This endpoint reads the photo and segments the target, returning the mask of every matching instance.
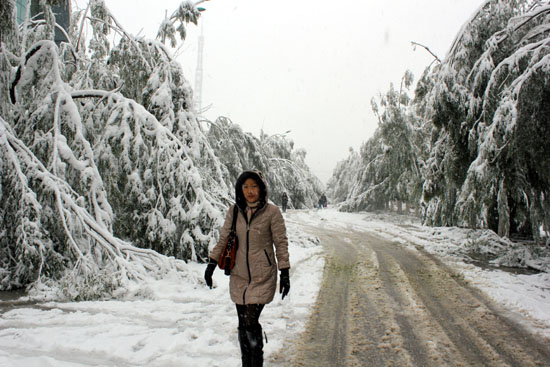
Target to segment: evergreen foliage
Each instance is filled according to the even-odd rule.
[[[548,213],[549,177],[540,163],[548,162],[549,154],[546,134],[550,121],[544,110],[548,108],[548,71],[549,62],[548,53],[550,6],[531,5],[529,1],[500,1],[486,3],[459,34],[446,60],[434,73],[435,85],[428,95],[427,120],[432,122],[436,149],[430,154],[423,199],[425,222],[436,225],[456,225],[491,229],[503,236],[514,234],[530,235],[536,239],[550,228]]]
[[[280,205],[283,192],[286,192],[289,197],[289,207],[298,208],[313,208],[322,190],[322,183],[311,172],[305,161],[306,152],[302,149],[294,150],[294,143],[283,134],[278,134],[267,136],[262,132],[258,138],[249,133],[243,132],[241,128],[225,117],[220,117],[214,122],[209,122],[210,126],[208,137],[217,157],[219,157],[227,171],[224,176],[227,183],[234,183],[241,172],[250,169],[258,169],[263,172],[268,182],[269,198],[274,202]]]
[[[133,37],[122,29],[101,0],[92,0],[86,10],[74,14],[68,42],[58,46],[51,41],[54,18],[46,16],[38,22],[27,20],[17,29],[8,33],[3,26],[0,77],[3,90],[1,104],[0,163],[1,280],[2,290],[45,282],[58,282],[72,298],[101,296],[124,284],[129,279],[142,278],[146,272],[161,273],[178,267],[178,263],[158,254],[168,255],[187,260],[200,260],[206,257],[209,248],[218,238],[215,229],[222,223],[223,213],[229,202],[229,191],[221,177],[222,167],[209,145],[191,106],[192,91],[179,66],[161,42]],[[88,21],[93,32],[89,44],[83,40],[81,29]],[[113,48],[107,38],[114,28],[121,39]],[[44,14],[52,13],[47,3],[40,5]],[[9,24],[15,24],[12,10]]]
[[[352,151],[350,157],[345,161],[339,163],[328,185],[330,189],[329,195],[337,201],[342,201],[341,209],[346,211],[369,210],[378,210],[387,208],[390,202],[405,203],[412,205],[418,201],[421,190],[419,153],[418,148],[418,122],[413,111],[413,106],[407,92],[413,81],[412,73],[408,71],[403,77],[399,90],[395,90],[392,85],[387,93],[379,98],[379,103],[372,99],[372,107],[379,120],[379,124],[374,136],[362,145],[359,155]]]
[[[74,12],[66,42],[53,43],[55,21],[48,1],[40,3],[41,16],[16,24],[14,0],[0,3],[1,24],[0,75],[0,181],[0,289],[50,286],[59,289],[70,299],[85,299],[118,295],[126,289],[129,281],[186,269],[182,261],[203,261],[218,238],[218,231],[234,193],[233,183],[238,169],[263,168],[270,181],[271,197],[275,198],[284,190],[294,194],[294,206],[309,205],[321,185],[304,163],[305,151],[293,151],[293,144],[283,139],[258,139],[222,123],[223,117],[209,130],[193,110],[192,90],[181,69],[163,42],[169,41],[174,45],[176,33],[183,39],[187,22],[196,23],[203,9],[185,0],[162,25],[156,40],[135,37],[124,30],[101,0],[90,0],[86,9]],[[225,141],[236,155],[230,156],[217,143],[215,135],[232,133],[236,142]],[[92,31],[90,40],[84,40],[84,27]]]
[[[550,228],[550,178],[547,167],[550,162],[550,146],[547,142],[550,125],[549,76],[550,4],[536,1],[519,0],[489,1],[484,3],[459,32],[446,58],[439,64],[430,66],[417,84],[414,97],[405,109],[396,102],[401,96],[392,87],[380,104],[384,110],[380,114],[376,105],[374,109],[380,120],[379,131],[362,148],[361,163],[353,162],[351,158],[339,165],[334,177],[340,177],[343,170],[349,170],[356,183],[343,185],[357,188],[350,191],[342,207],[347,210],[358,210],[376,207],[376,201],[401,200],[421,205],[424,224],[440,226],[462,226],[491,229],[502,236],[527,235],[539,240],[541,236],[547,236]],[[332,179],[329,185],[332,194],[341,199],[342,183]],[[388,190],[380,189],[387,184]]]

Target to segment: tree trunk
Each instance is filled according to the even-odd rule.
[[[508,203],[508,197],[506,189],[504,185],[504,179],[501,179],[499,186],[499,191],[497,196],[498,222],[498,235],[502,237],[509,237],[510,231],[510,209]]]

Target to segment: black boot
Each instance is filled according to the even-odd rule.
[[[238,327],[238,338],[240,346],[241,351],[242,365],[244,367],[251,367],[251,355],[250,346],[248,340],[246,329]]]
[[[263,338],[262,329],[260,325],[258,325],[246,330],[246,335],[248,340],[248,344],[250,348],[250,367],[263,367]],[[244,367],[244,361],[243,364]]]

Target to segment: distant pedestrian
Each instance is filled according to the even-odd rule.
[[[285,191],[282,195],[282,211],[285,212],[286,212],[288,201],[288,197],[286,192]]]
[[[323,193],[320,197],[318,201],[318,209],[325,208],[327,207],[328,202],[325,194]]]

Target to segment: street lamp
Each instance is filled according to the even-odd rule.
[[[262,139],[261,144],[264,145],[265,143],[273,138],[278,137],[284,137],[292,131],[290,130],[288,130],[283,133],[270,135],[270,136],[264,139]]]

